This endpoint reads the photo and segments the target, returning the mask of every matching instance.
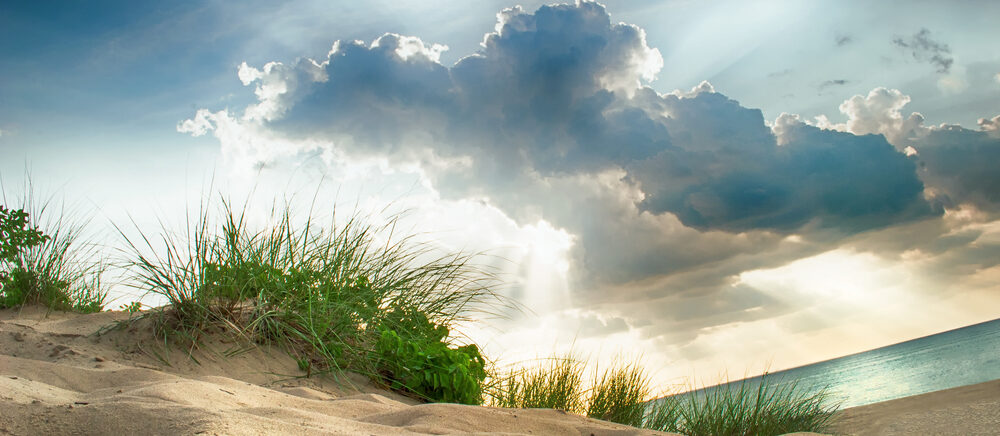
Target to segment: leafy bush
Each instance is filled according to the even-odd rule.
[[[103,264],[93,262],[93,246],[83,246],[79,241],[82,224],[70,224],[61,213],[58,218],[50,221],[50,234],[45,234],[29,222],[29,214],[22,209],[13,210],[0,205],[0,308],[12,307],[27,304],[42,304],[53,310],[70,310],[88,313],[102,311],[106,294],[100,285],[100,277],[103,272]],[[34,215],[43,214],[47,208],[47,202]]]
[[[21,209],[11,210],[0,204],[0,267],[0,309],[25,304],[33,296],[24,291],[33,287],[31,283],[24,283],[35,279],[31,274],[19,267],[18,260],[24,251],[41,244],[51,238],[34,227],[29,227],[28,214]],[[47,300],[52,298],[52,286],[45,286],[45,296],[35,296],[41,300]],[[55,287],[57,290],[62,283],[57,283]]]
[[[482,403],[482,385],[486,377],[485,362],[475,344],[452,348],[442,341],[425,340],[406,340],[393,330],[383,329],[375,350],[380,362],[382,379],[393,389],[409,391],[431,401],[478,405]]]
[[[0,204],[0,262],[14,262],[24,250],[38,245],[50,239],[35,227],[28,227],[28,214],[21,209],[11,210]]]

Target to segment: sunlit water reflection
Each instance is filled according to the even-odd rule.
[[[798,388],[808,393],[828,386],[832,401],[842,402],[843,408],[863,405],[940,390],[1000,379],[1000,319],[998,319],[860,353],[770,374],[778,384],[796,382]],[[747,379],[751,387],[759,383],[760,377]],[[709,392],[718,387],[709,387]]]

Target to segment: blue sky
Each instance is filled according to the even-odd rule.
[[[412,226],[433,232],[441,247],[497,251],[509,259],[510,294],[535,312],[470,334],[512,359],[575,345],[600,358],[640,350],[666,381],[698,371],[704,375],[798,365],[997,317],[999,312],[1000,171],[1000,60],[992,18],[1000,15],[997,2],[616,1],[547,6],[540,2],[351,2],[172,2],[151,7],[126,1],[81,3],[58,8],[18,2],[0,6],[0,170],[7,191],[23,183],[26,165],[34,182],[95,208],[102,219],[152,223],[202,196],[206,183],[239,193],[254,185],[262,196],[311,192],[322,178],[328,201],[351,199],[372,211],[389,202],[413,209]]]

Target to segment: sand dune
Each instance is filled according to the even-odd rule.
[[[87,315],[47,312],[44,308],[30,307],[19,310],[0,310],[0,434],[126,434],[157,435],[194,434],[210,435],[277,434],[422,435],[431,434],[642,435],[664,434],[548,410],[505,409],[447,404],[426,404],[373,386],[363,377],[351,374],[334,381],[329,377],[303,377],[295,361],[283,351],[264,346],[251,348],[218,337],[206,338],[197,350],[176,350],[154,340],[149,322],[118,324],[129,316],[118,311]],[[845,410],[839,414],[837,433],[864,435],[923,434],[1000,434],[1000,381],[982,384]]]
[[[108,329],[129,315],[111,312],[88,315],[57,313],[31,307],[20,310],[0,310],[0,434],[140,434],[144,435],[207,434],[347,434],[402,435],[427,434],[529,434],[644,435],[665,434],[589,419],[552,410],[516,410],[446,404],[426,404],[374,387],[361,376],[347,376],[338,381],[325,377],[297,378],[302,375],[295,361],[282,351],[265,347],[250,349],[216,338],[206,339],[203,346],[191,352],[170,350],[154,340],[147,322],[121,329]]]

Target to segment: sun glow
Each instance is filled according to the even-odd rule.
[[[895,305],[897,297],[901,297],[908,287],[909,279],[900,266],[892,264],[870,253],[859,253],[844,249],[838,249],[815,256],[799,260],[777,268],[748,271],[739,275],[739,282],[782,299],[813,300],[817,302],[853,305],[878,304],[880,308],[886,305]]]
[[[523,273],[525,292],[524,303],[534,311],[562,308],[569,306],[569,290],[567,280],[569,265],[567,254],[572,244],[572,236],[563,230],[555,228],[543,219],[536,224],[523,227],[522,231],[528,238],[524,256],[520,263],[520,268]]]

